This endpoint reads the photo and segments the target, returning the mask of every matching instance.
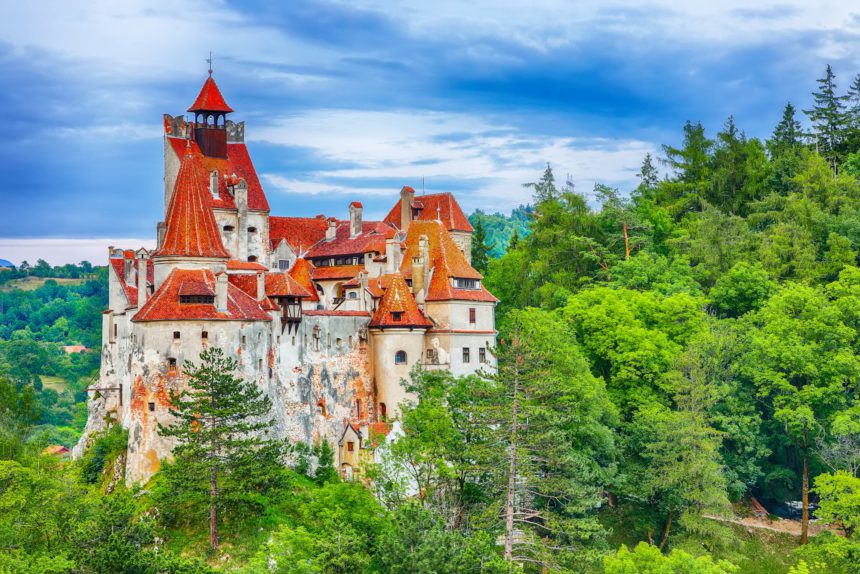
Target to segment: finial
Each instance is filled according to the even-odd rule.
[[[209,76],[211,77],[213,72],[212,65],[212,61],[213,61],[212,57],[212,53],[210,50],[209,54],[209,58],[205,61],[207,62],[209,66],[208,71]]]

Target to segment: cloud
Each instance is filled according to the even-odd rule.
[[[27,261],[31,264],[35,264],[38,259],[44,259],[52,265],[63,265],[69,263],[78,263],[82,261],[88,261],[96,265],[105,265],[108,261],[108,246],[115,246],[120,248],[135,249],[142,247],[152,250],[155,246],[155,241],[151,239],[129,238],[6,238],[0,237],[0,258],[7,259],[17,266],[23,261]]]

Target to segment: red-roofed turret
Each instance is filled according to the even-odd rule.
[[[200,157],[189,147],[183,156],[167,212],[164,239],[155,256],[173,256],[203,258],[229,258],[229,254],[223,246],[213,211],[209,203],[208,190],[204,188],[199,172]]]
[[[188,111],[195,114],[194,137],[204,155],[208,157],[227,158],[226,114],[233,112],[232,108],[227,104],[211,75],[211,68],[208,76],[197,98]]]

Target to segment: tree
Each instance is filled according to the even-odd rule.
[[[848,119],[845,110],[845,104],[846,96],[837,96],[835,76],[830,65],[828,64],[823,78],[818,79],[819,90],[813,93],[814,104],[812,108],[804,111],[813,124],[814,133],[812,134],[813,142],[819,154],[826,158],[830,164],[834,177],[837,173],[838,165],[843,155],[843,145],[845,139]]]
[[[473,267],[482,274],[486,273],[488,262],[488,254],[493,248],[495,244],[491,245],[487,245],[487,241],[486,232],[480,220],[476,222],[471,244],[471,262]]]
[[[540,181],[521,184],[526,188],[531,188],[533,191],[533,198],[534,204],[538,207],[545,202],[559,199],[559,192],[555,185],[555,178],[551,167],[548,162]]]
[[[631,552],[626,546],[622,546],[617,553],[604,558],[604,574],[735,574],[739,569],[727,561],[723,560],[714,561],[710,556],[706,555],[695,557],[681,550],[674,550],[667,556],[662,554],[660,550],[654,546],[642,542]]]
[[[775,127],[772,136],[767,142],[767,148],[772,159],[776,159],[789,153],[793,153],[802,146],[802,141],[804,136],[800,122],[796,119],[796,110],[791,102],[787,102],[785,106],[781,120]]]
[[[711,173],[712,165],[711,152],[714,142],[706,137],[704,128],[701,122],[694,123],[687,121],[684,126],[682,147],[678,148],[667,145],[662,146],[665,157],[662,162],[674,171],[674,185],[662,186],[662,190],[666,196],[666,201],[672,205],[672,210],[681,215],[689,211],[703,209],[705,200],[705,193]]]
[[[849,538],[853,538],[860,523],[860,479],[844,471],[838,471],[832,474],[823,474],[818,476],[815,481],[815,492],[820,496],[819,508],[816,512],[817,518],[832,523],[836,523],[842,527]]]
[[[201,366],[190,365],[186,368],[187,389],[171,395],[171,414],[177,419],[169,426],[158,425],[163,436],[174,437],[179,441],[173,454],[184,467],[191,489],[206,488],[202,494],[208,498],[209,514],[210,544],[214,551],[219,548],[218,523],[218,511],[226,494],[223,487],[226,476],[249,471],[260,462],[259,451],[278,452],[277,443],[259,436],[271,427],[271,401],[252,385],[233,375],[237,368],[237,360],[227,357],[217,346],[205,350],[200,354]],[[204,483],[199,480],[204,477],[208,479]]]

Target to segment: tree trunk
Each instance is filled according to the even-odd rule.
[[[659,548],[662,551],[665,547],[668,541],[671,528],[675,512],[671,511],[668,516],[665,526],[662,539]]]
[[[217,520],[217,499],[218,495],[217,480],[217,465],[213,463],[210,470],[210,543],[212,550],[217,551],[219,547]]]
[[[517,458],[518,404],[518,373],[514,378],[512,413],[511,436],[508,483],[507,487],[506,500],[505,538],[504,553],[504,559],[508,561],[512,561],[512,555],[514,528],[514,510],[516,479]]]
[[[801,539],[800,541],[801,545],[805,545],[808,541],[809,511],[809,493],[808,470],[808,447],[804,447],[803,452],[802,490],[802,522]]]
[[[630,256],[630,249],[629,244],[628,229],[625,221],[623,224],[623,230],[625,245],[625,260],[629,260]]]

